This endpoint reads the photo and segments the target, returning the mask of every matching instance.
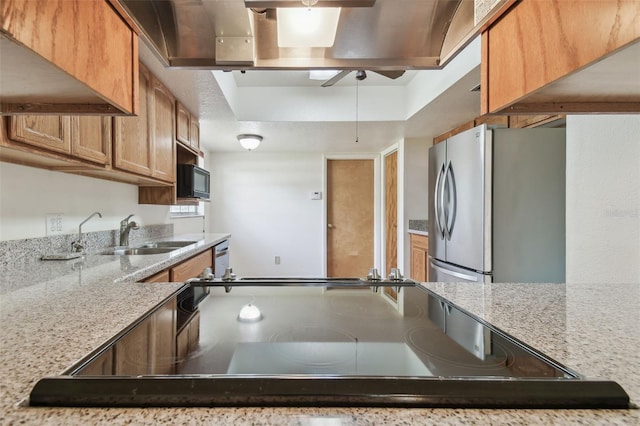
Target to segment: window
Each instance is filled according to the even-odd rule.
[[[201,202],[197,205],[170,205],[170,217],[184,217],[203,216],[203,203]]]

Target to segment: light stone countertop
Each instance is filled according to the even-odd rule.
[[[40,278],[16,285],[12,273],[5,269],[0,277],[0,318],[2,326],[0,349],[0,369],[2,380],[0,387],[0,424],[59,425],[116,424],[182,424],[251,425],[272,424],[284,425],[449,424],[640,424],[640,410],[494,410],[367,408],[93,408],[31,408],[21,404],[37,381],[44,376],[57,375],[148,311],[177,292],[183,285],[174,283],[156,284],[134,283],[137,277],[151,274],[215,244],[228,236],[224,234],[207,234],[198,249],[185,251],[178,255],[129,256],[130,265],[122,265],[117,256],[100,256],[112,261],[99,260],[94,266],[72,269],[43,278],[33,266],[31,272]],[[640,285],[620,285],[500,284],[484,285],[424,283],[426,287],[530,344],[560,362],[588,376],[613,379],[622,385],[636,404],[640,401],[640,374],[636,371],[640,361],[640,338],[639,317]],[[13,271],[23,278],[24,271]],[[92,266],[90,255],[86,263]]]

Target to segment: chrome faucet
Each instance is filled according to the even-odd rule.
[[[139,227],[135,221],[129,222],[129,219],[135,215],[131,214],[120,222],[120,246],[129,246],[129,233],[131,229],[139,229]]]
[[[101,213],[97,212],[92,213],[92,214],[79,224],[78,236],[77,240],[72,242],[71,244],[72,248],[72,252],[79,252],[77,253],[83,252],[85,248],[84,246],[84,242],[82,238],[82,225],[96,215],[98,215],[101,219],[102,217]]]

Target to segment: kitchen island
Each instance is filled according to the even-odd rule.
[[[45,278],[34,272],[39,277],[31,282],[16,283],[10,269],[4,270],[1,279],[0,315],[4,332],[0,352],[3,385],[0,390],[0,401],[4,423],[43,424],[285,424],[449,424],[467,423],[520,424],[580,423],[585,424],[637,424],[640,420],[640,410],[481,410],[373,408],[139,408],[35,408],[26,406],[25,400],[34,384],[42,377],[57,375],[158,304],[175,294],[183,285],[179,283],[144,284],[135,282],[140,276],[166,267],[179,260],[166,255],[130,256],[125,269],[117,256],[102,256],[96,265]],[[560,362],[590,377],[610,378],[621,384],[636,405],[640,400],[640,375],[635,371],[640,363],[640,356],[636,351],[640,344],[639,317],[640,285],[491,284],[485,285],[424,283],[426,287],[538,349]],[[181,259],[220,241],[224,235],[207,235],[200,246],[176,256]]]

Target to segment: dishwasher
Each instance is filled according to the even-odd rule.
[[[224,275],[225,271],[229,266],[229,241],[225,240],[214,247],[214,268],[213,272],[215,278],[220,278]]]

